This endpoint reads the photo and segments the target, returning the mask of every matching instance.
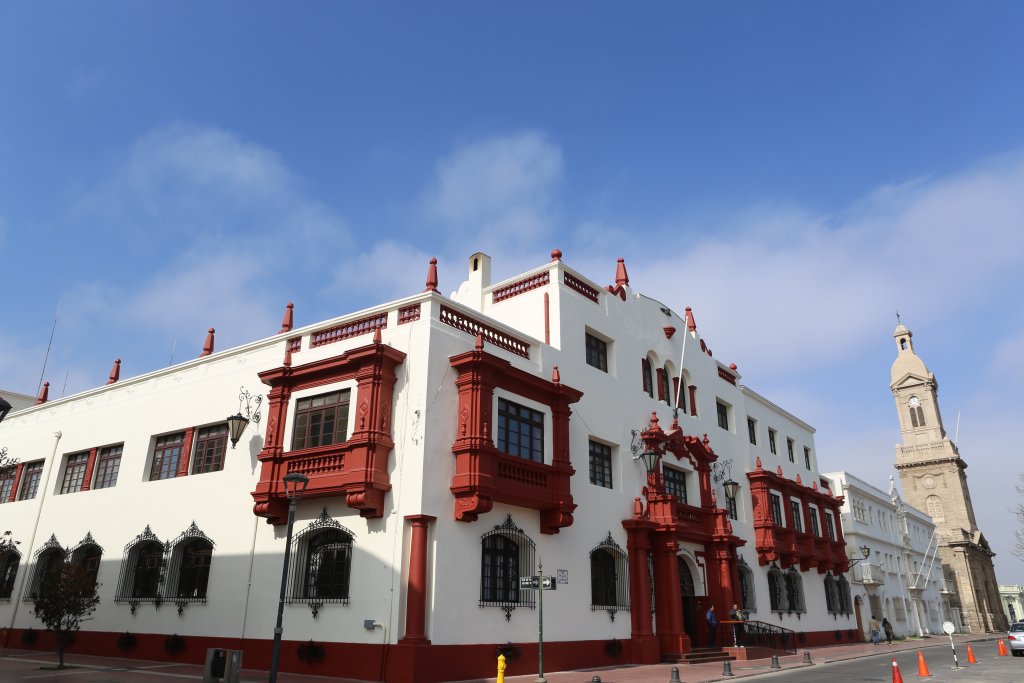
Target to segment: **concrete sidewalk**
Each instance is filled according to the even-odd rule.
[[[0,650],[0,682],[30,681],[34,683],[64,683],[70,679],[77,683],[164,683],[175,680],[201,681],[202,667],[194,665],[69,654],[65,662],[77,668],[60,671],[41,668],[56,666],[56,655],[51,652],[20,650]],[[815,665],[898,651],[923,649],[927,660],[951,658],[948,636],[934,636],[930,638],[896,641],[891,645],[854,644],[807,648]],[[666,683],[670,680],[672,664],[607,667],[574,671],[545,673],[545,678],[552,683],[590,683],[598,675],[603,683]],[[961,662],[966,660],[966,644],[971,643],[977,658],[997,657],[998,633],[970,636],[953,636]],[[678,666],[682,683],[706,683],[723,680],[721,663]],[[731,663],[735,679],[773,672],[769,659]],[[282,673],[278,676],[279,683],[366,683],[354,679]],[[537,672],[518,672],[514,664],[506,671],[506,682],[511,683],[534,683]],[[781,669],[805,668],[803,649],[796,654],[779,657]],[[264,683],[269,676],[265,671],[243,670],[242,683]],[[495,677],[458,683],[495,683]]]

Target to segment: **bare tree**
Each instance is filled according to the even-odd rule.
[[[13,477],[14,471],[18,463],[17,459],[12,458],[8,456],[7,448],[0,448],[0,482]],[[13,539],[11,530],[8,530],[0,534],[0,559],[4,558],[9,551],[13,551],[20,542]],[[0,577],[1,582],[4,577]]]
[[[92,574],[84,568],[65,561],[58,570],[53,572],[42,581],[39,593],[34,599],[34,613],[47,629],[55,632],[56,645],[60,669],[65,668],[64,659],[65,649],[75,631],[79,630],[82,622],[90,618],[100,600],[97,591],[97,584]]]

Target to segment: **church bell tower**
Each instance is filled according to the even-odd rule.
[[[966,477],[967,464],[945,432],[938,402],[938,383],[914,349],[912,332],[900,322],[893,334],[897,349],[897,356],[892,366],[890,387],[895,401],[903,443],[896,446],[896,468],[899,473],[905,501],[932,516],[939,538],[939,553],[943,567],[949,608],[956,613],[966,630],[977,632],[1006,630],[1007,626],[1001,607],[992,559],[994,555],[977,525]]]

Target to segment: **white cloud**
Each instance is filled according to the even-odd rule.
[[[440,222],[450,242],[463,248],[463,238],[470,237],[483,249],[497,249],[545,238],[554,229],[555,193],[562,179],[563,161],[561,149],[539,132],[529,131],[513,135],[492,137],[463,145],[438,162],[434,180],[424,196],[424,204],[428,216]]]

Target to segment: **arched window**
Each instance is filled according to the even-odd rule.
[[[629,610],[627,566],[627,559],[620,546],[615,543],[609,531],[607,538],[590,552],[592,611],[607,610],[613,620],[616,610]]]
[[[57,540],[53,534],[50,539],[39,548],[35,554],[35,565],[29,589],[24,598],[26,602],[31,601],[38,595],[44,582],[52,575],[59,571],[66,557],[66,551]]]
[[[756,601],[754,589],[754,577],[753,572],[742,558],[737,565],[739,580],[740,595],[742,603],[741,608],[749,612],[756,612]]]
[[[786,582],[782,571],[777,567],[772,567],[768,573],[768,578],[770,602],[770,610],[779,612],[788,610],[788,604],[786,600]]]
[[[802,587],[802,580],[799,573],[795,569],[791,568],[785,573],[785,585],[787,605],[787,611],[794,612],[805,612],[804,597]]]
[[[827,612],[832,613],[838,612],[838,589],[834,578],[829,572],[824,579],[824,586]]]
[[[644,392],[653,398],[654,394],[654,382],[651,361],[647,358],[642,358],[642,384]]]
[[[349,604],[353,553],[354,534],[329,516],[325,508],[319,517],[298,535],[293,542],[292,556],[293,560],[285,599],[290,602],[306,602],[312,608],[314,619],[323,603]]]
[[[94,583],[97,581],[103,550],[92,538],[91,533],[87,533],[86,537],[74,548],[70,552],[71,563],[87,572],[92,579]]]
[[[0,602],[9,602],[12,596],[15,583],[15,579],[20,565],[21,557],[20,553],[12,547],[0,554]]]
[[[943,508],[941,499],[938,496],[932,495],[927,497],[926,502],[926,510],[928,515],[936,522],[944,522],[944,517]]]
[[[126,602],[131,604],[133,611],[139,602],[157,602],[163,598],[160,594],[162,570],[164,564],[165,546],[147,525],[143,532],[125,547],[125,554],[114,602]]]
[[[848,614],[852,613],[852,604],[851,593],[849,583],[845,575],[841,575],[837,581],[839,602],[839,611],[844,614]]]
[[[534,576],[534,562],[535,544],[514,522],[509,514],[505,522],[481,537],[481,561],[480,606],[498,606],[505,611],[506,619],[510,620],[512,611],[518,606],[534,607],[536,590],[520,590],[519,578]]]
[[[193,521],[188,529],[170,543],[171,551],[165,594],[178,604],[179,611],[183,609],[186,602],[205,602],[207,598],[207,589],[214,545],[213,541],[203,533]]]

